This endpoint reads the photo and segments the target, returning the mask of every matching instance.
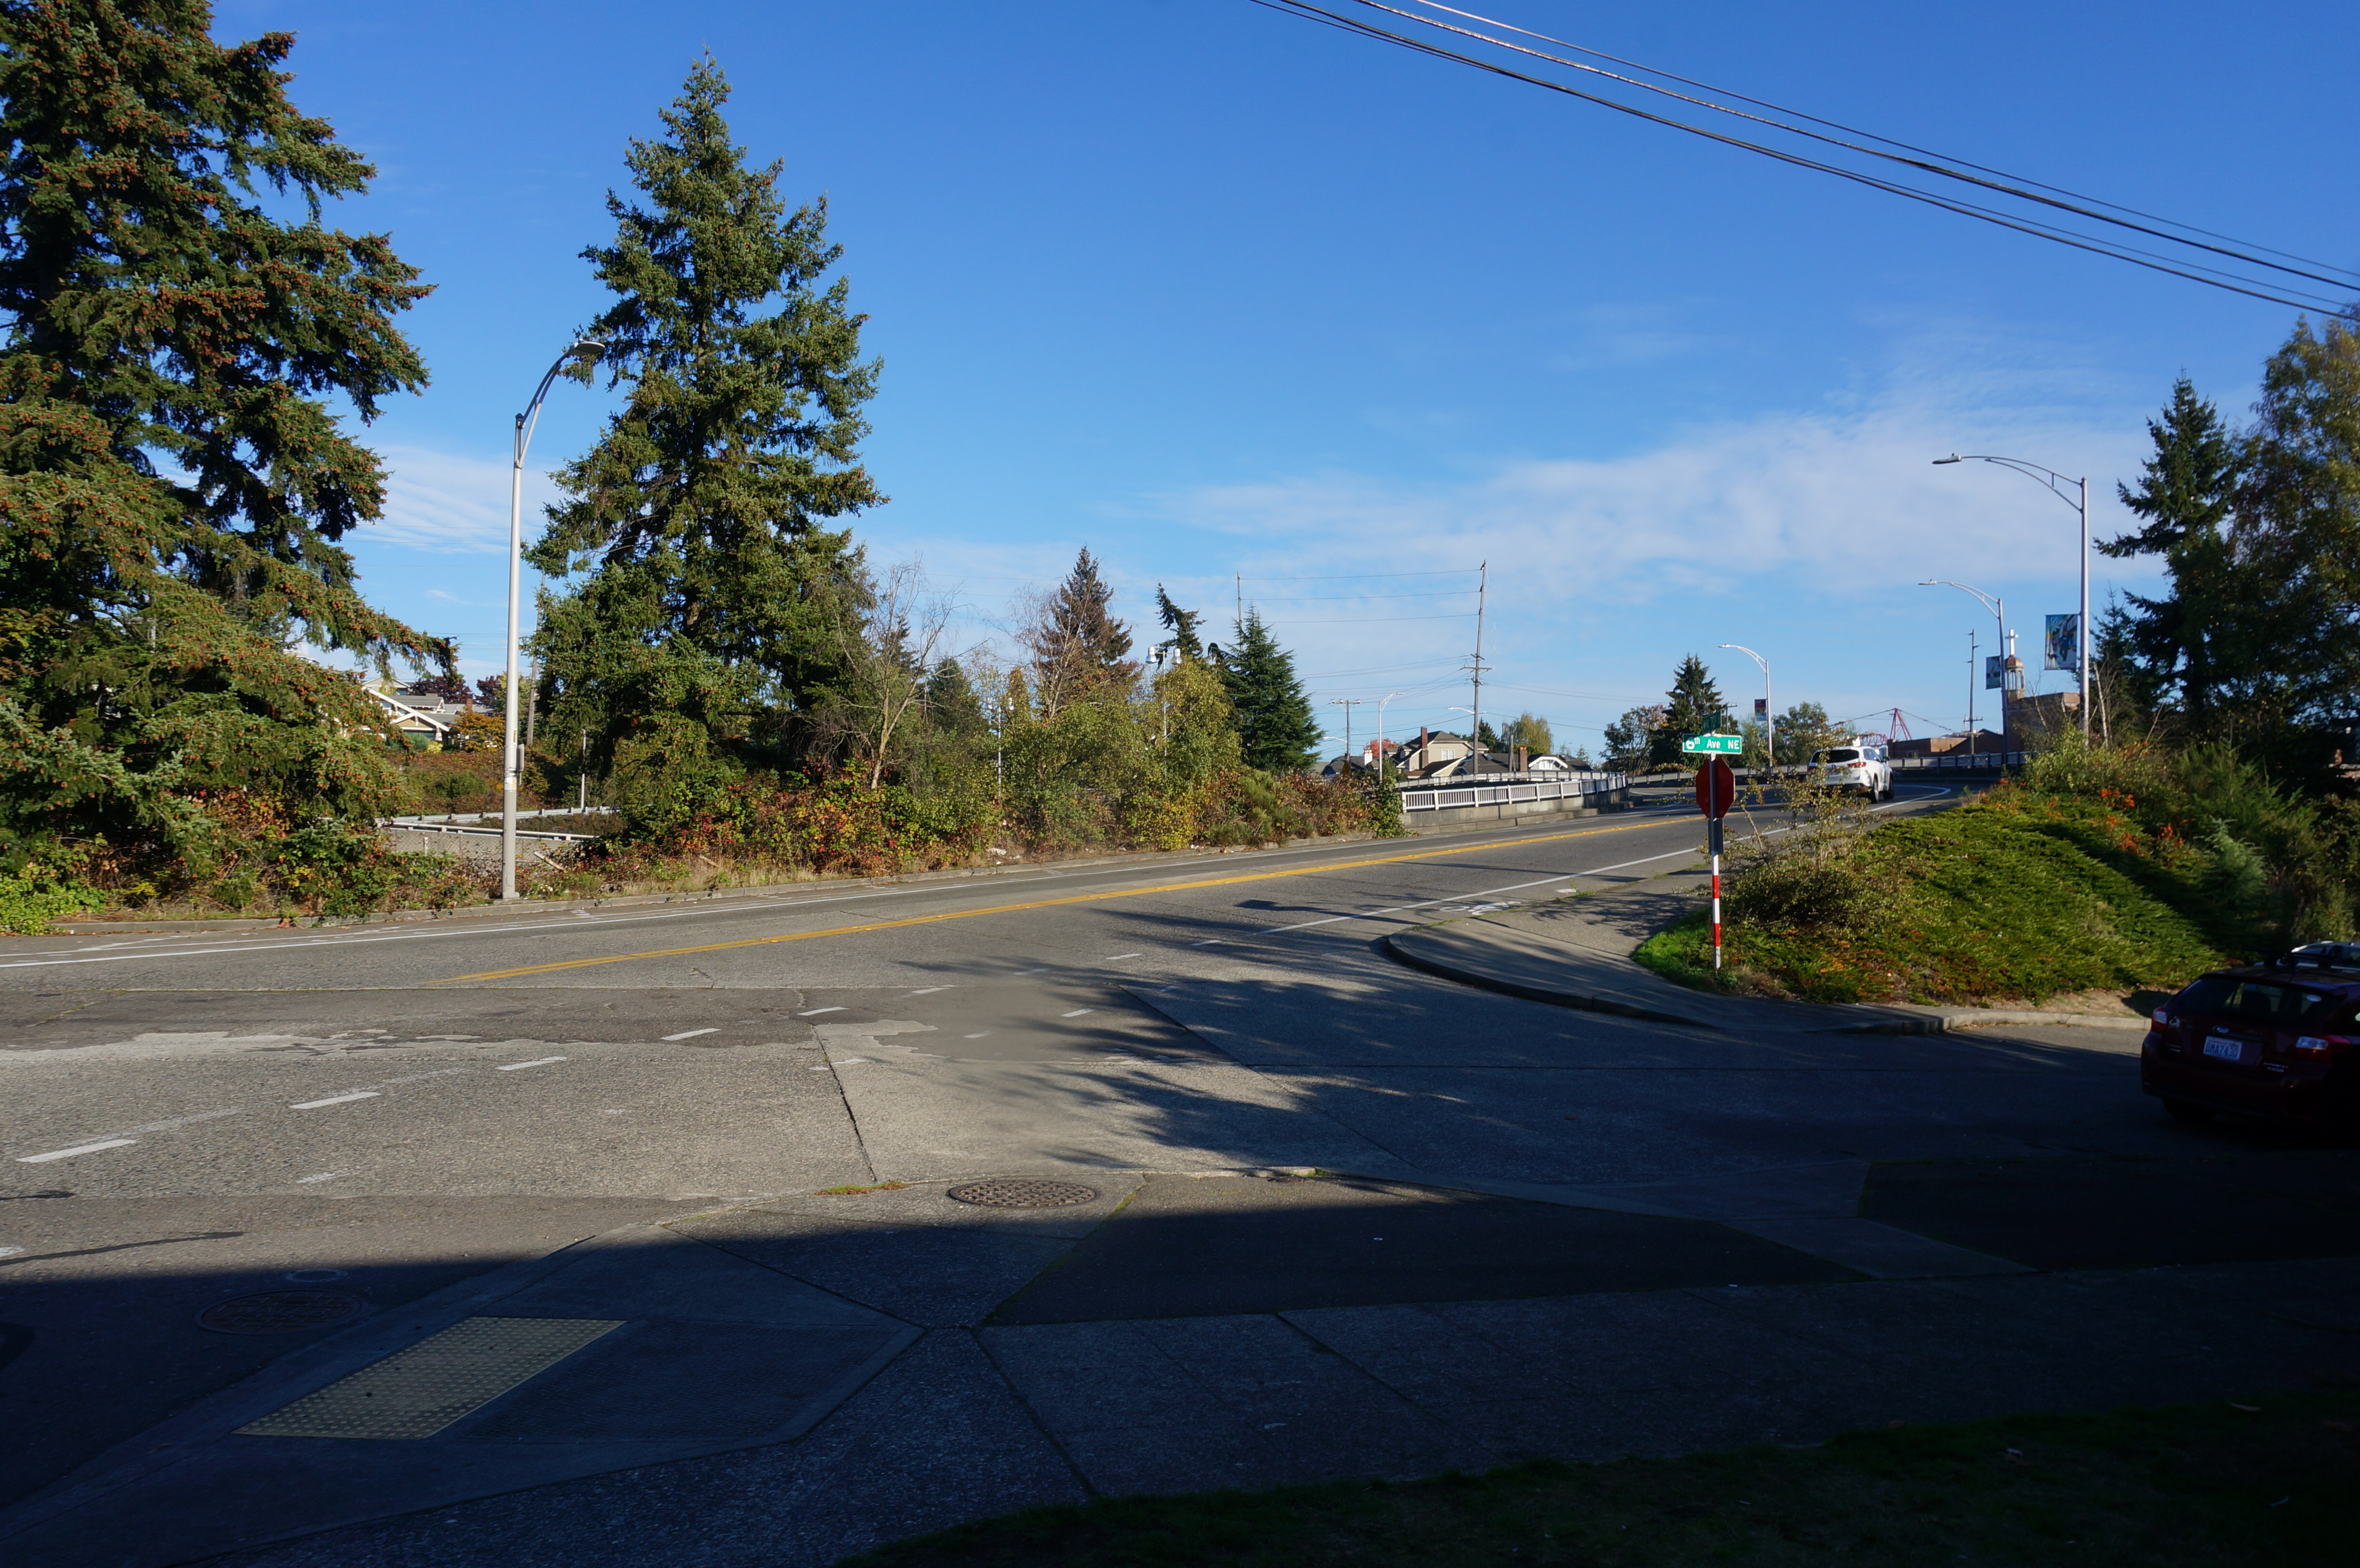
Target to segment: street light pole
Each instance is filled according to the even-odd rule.
[[[1744,653],[1761,667],[1765,679],[1765,754],[1766,769],[1775,779],[1775,713],[1772,697],[1770,663],[1765,658],[1754,650],[1742,645],[1725,644],[1721,648]]]
[[[2056,471],[2024,460],[1983,454],[1954,454],[1932,461],[1937,466],[1973,460],[1990,463],[2024,474],[2077,509],[2080,521],[2080,606],[2077,620],[2077,657],[2081,725],[2086,744],[2091,730],[2089,587],[2090,556],[2087,477],[2070,479]],[[2064,485],[2075,485],[2076,493],[2069,496]]]
[[[1994,615],[1998,627],[2002,676],[2003,733],[2006,730],[2005,712],[2006,687],[2005,662],[2008,653],[2003,599],[1966,584],[1948,580],[1923,580],[1918,586],[1946,585],[1957,588],[1975,598]],[[1971,681],[1968,733],[1971,757],[1974,755],[1976,739],[1972,715],[1972,681],[1975,673],[1971,667]]]
[[[595,354],[605,346],[595,339],[577,339],[552,365],[541,382],[526,411],[515,416],[512,448],[511,503],[508,550],[508,585],[504,689],[505,708],[502,799],[501,900],[508,901],[517,898],[517,806],[520,769],[519,702],[519,637],[521,564],[521,483],[528,449],[545,395],[569,362]]]
[[[1377,763],[1381,780],[1385,778],[1385,762],[1381,749],[1383,743],[1384,713],[1385,706],[1391,700],[1405,693],[1396,690],[1378,700],[1377,744],[1380,749]]]

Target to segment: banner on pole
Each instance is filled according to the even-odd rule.
[[[2044,669],[2054,670],[2077,670],[2079,667],[2079,614],[2047,615],[2044,642]]]
[[[2003,690],[2005,681],[2004,655],[1989,655],[1984,658],[1984,690]]]

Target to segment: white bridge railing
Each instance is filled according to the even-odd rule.
[[[1609,793],[1627,787],[1627,776],[1617,773],[1576,774],[1563,779],[1520,776],[1495,783],[1461,783],[1451,781],[1430,784],[1409,783],[1402,786],[1402,810],[1407,812],[1568,799]]]

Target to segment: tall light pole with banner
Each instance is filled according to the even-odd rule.
[[[517,415],[514,421],[509,541],[508,615],[504,687],[505,710],[502,800],[501,899],[512,902],[517,897],[517,811],[520,765],[519,651],[519,638],[521,561],[521,484],[527,452],[546,393],[569,363],[595,355],[606,345],[595,339],[577,339],[552,365],[541,382],[525,412]]]
[[[1764,656],[1742,645],[1725,644],[1721,648],[1744,653],[1760,666],[1765,677],[1765,691],[1763,708],[1765,734],[1765,764],[1767,770],[1775,775],[1775,721],[1772,701],[1770,663]]]
[[[2090,689],[2089,580],[2090,555],[2087,476],[2072,479],[2041,465],[2023,460],[1983,454],[1954,454],[1931,461],[1938,465],[1979,460],[2012,469],[2039,483],[2060,499],[2077,507],[2080,519],[2080,604],[2076,619],[2078,679],[2081,726],[2086,742],[2091,727]],[[2075,486],[2075,493],[2068,495],[2067,485]]]
[[[1949,580],[1924,580],[1920,586],[1949,585],[1966,593],[1976,599],[1994,614],[1998,626],[2001,670],[2003,732],[2007,728],[2005,717],[2006,709],[2005,660],[2008,654],[2003,599],[1966,584]],[[1976,740],[1973,718],[1973,691],[1972,646],[1971,641],[1970,695],[1968,722],[1969,757],[1974,756]]]

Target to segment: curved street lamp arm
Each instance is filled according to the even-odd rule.
[[[2011,469],[2035,480],[2069,505],[2080,506],[2079,490],[2086,482],[2025,460],[1985,454],[1954,454],[1947,458],[1932,460],[1937,465],[1968,461],[1983,461]],[[2075,486],[2076,494],[2069,495],[2066,486]]]
[[[2001,614],[2001,602],[1994,596],[1969,585],[1950,580],[1924,580],[1918,585],[1924,586],[1941,585],[1952,586],[1969,593],[1982,603],[1986,610],[1997,615]]]

